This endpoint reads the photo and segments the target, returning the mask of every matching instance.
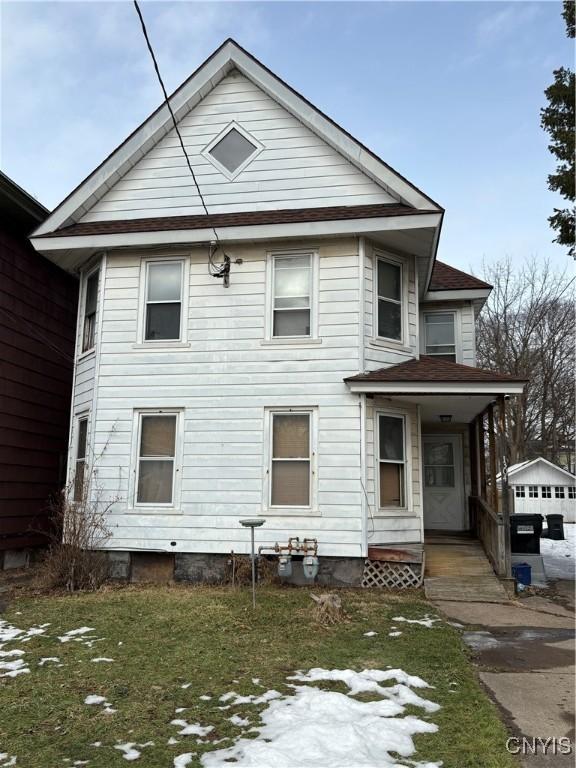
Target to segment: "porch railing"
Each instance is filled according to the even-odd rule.
[[[469,499],[470,517],[472,527],[481,543],[497,575],[501,577],[507,577],[510,573],[510,552],[507,543],[507,533],[505,520],[503,515],[495,511],[483,498],[472,495]]]

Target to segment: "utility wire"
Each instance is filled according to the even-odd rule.
[[[177,122],[157,61],[147,30],[143,16],[137,0],[132,0],[140,21],[141,27],[154,67],[156,74],[164,96],[165,103],[171,116],[174,128],[176,133],[203,208],[207,217],[211,216],[203,196],[189,157],[184,144]],[[229,270],[229,258],[226,254],[220,242],[215,226],[211,226],[217,248],[221,249],[224,255],[224,264],[220,265],[215,265],[213,261],[213,253],[211,245],[209,248],[209,272],[211,267],[218,271],[213,276],[226,278]]]

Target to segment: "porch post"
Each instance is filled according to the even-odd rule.
[[[486,455],[484,419],[484,412],[477,417],[479,458],[480,482],[479,495],[487,502],[486,469]]]
[[[502,496],[501,494],[502,508],[502,513],[504,529],[504,552],[499,553],[503,560],[504,575],[509,578],[511,574],[511,558],[510,554],[511,550],[510,539],[510,501],[508,479],[508,465],[506,453],[506,401],[504,395],[498,395],[498,428],[500,448],[499,452],[499,456]]]
[[[469,425],[469,447],[471,471],[471,488],[472,496],[479,496],[479,490],[478,453],[476,418]]]
[[[495,434],[494,409],[493,402],[488,408],[489,449],[490,471],[490,482],[492,509],[498,514],[499,508],[498,493],[496,481],[497,467],[497,460]]]

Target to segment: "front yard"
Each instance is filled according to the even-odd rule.
[[[314,622],[308,589],[260,588],[256,613],[251,610],[249,589],[173,587],[112,589],[73,596],[16,598],[0,620],[0,766],[31,768],[83,765],[93,768],[112,768],[133,760],[143,768],[234,765],[275,766],[433,766],[441,764],[446,768],[506,768],[515,764],[505,750],[506,735],[496,711],[477,682],[457,630],[438,617],[429,605],[413,597],[394,597],[375,591],[340,591],[349,620],[326,629]]]

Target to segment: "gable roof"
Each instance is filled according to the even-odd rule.
[[[466,273],[440,261],[436,260],[434,264],[428,289],[429,292],[440,291],[458,290],[493,289],[491,285],[470,274]]]
[[[526,383],[526,379],[466,365],[455,363],[432,356],[421,355],[419,359],[412,359],[393,366],[359,374],[344,379],[348,382],[404,382],[408,381],[417,382],[470,382]]]
[[[539,464],[544,464],[553,469],[569,477],[573,480],[576,479],[574,475],[567,470],[551,462],[543,457],[538,457],[532,460],[529,460],[513,465],[508,468],[508,477],[520,473],[532,466]]]
[[[283,81],[232,39],[228,39],[169,97],[177,122],[195,107],[232,69],[237,69],[375,182],[394,196],[400,204],[416,209],[439,213],[444,213],[441,207]],[[48,218],[34,233],[35,237],[75,224],[105,193],[118,180],[174,126],[166,105],[162,104],[74,190],[62,201]]]
[[[49,211],[38,201],[9,177],[0,170],[0,215],[3,221],[19,230],[26,235],[49,215]]]

